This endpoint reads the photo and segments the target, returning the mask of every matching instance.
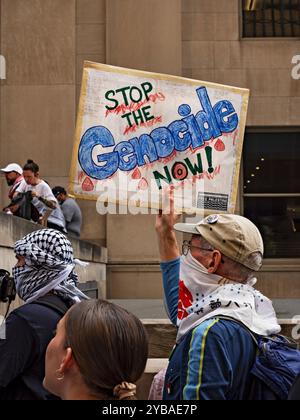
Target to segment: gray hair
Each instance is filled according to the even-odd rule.
[[[224,271],[229,273],[232,280],[240,282],[246,283],[250,281],[251,279],[256,277],[256,271],[249,268],[239,262],[235,261],[229,257],[225,256],[222,252],[223,259],[226,264],[226,267],[224,267]],[[263,259],[263,255],[259,252],[255,252],[250,254],[244,262],[251,265],[256,265],[262,266]],[[197,238],[205,248],[212,251],[217,249],[211,245],[206,239],[199,235],[198,234]]]

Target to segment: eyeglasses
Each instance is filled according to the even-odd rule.
[[[193,248],[202,250],[211,252],[215,251],[213,249],[209,249],[197,246],[191,244],[191,241],[184,241],[182,245],[182,254],[185,256],[187,256],[190,249]]]

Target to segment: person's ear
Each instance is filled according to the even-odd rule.
[[[212,254],[212,257],[209,262],[208,269],[208,273],[213,274],[217,271],[221,263],[222,259],[222,255],[220,251],[216,250],[214,250]]]
[[[73,355],[72,349],[69,346],[66,350],[66,351],[60,366],[59,369],[59,371],[63,374],[67,372],[69,370],[75,365],[75,361]]]

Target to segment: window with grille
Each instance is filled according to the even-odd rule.
[[[242,0],[243,12],[243,37],[300,37],[300,0]]]
[[[261,231],[264,241],[266,258],[300,258],[300,178],[299,174],[300,162],[300,133],[285,133],[247,133],[245,139],[243,160],[244,170],[244,215],[254,222]]]

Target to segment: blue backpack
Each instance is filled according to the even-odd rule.
[[[269,337],[260,336],[256,337],[251,333],[251,334],[257,345],[257,355],[253,366],[251,370],[251,374],[253,378],[252,387],[249,398],[251,400],[287,400],[291,389],[296,379],[300,373],[300,352],[296,343],[286,337],[277,334]]]
[[[279,334],[268,336],[255,335],[252,331],[239,321],[232,318],[222,316],[223,319],[229,319],[236,322],[248,331],[256,345],[257,349],[256,357],[250,373],[252,377],[251,390],[247,400],[288,400],[289,393],[300,372],[300,353],[297,342]]]

